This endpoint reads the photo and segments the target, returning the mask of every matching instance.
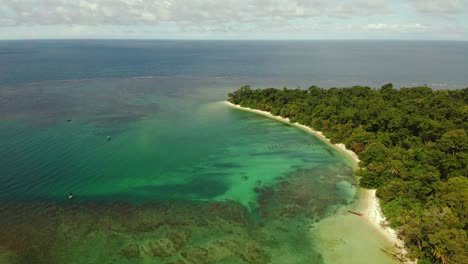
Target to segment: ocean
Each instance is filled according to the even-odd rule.
[[[347,41],[258,41],[38,40],[34,41],[0,41],[0,263],[378,263],[395,263],[379,247],[392,247],[376,232],[355,218],[343,217],[343,208],[353,207],[359,195],[351,161],[315,137],[294,127],[250,113],[232,109],[222,103],[230,92],[245,84],[255,87],[307,87],[311,85],[330,87],[365,85],[376,87],[391,82],[398,86],[430,85],[436,89],[462,88],[468,86],[468,42]]]
[[[144,40],[37,40],[35,41],[0,41],[0,85],[36,82],[47,80],[61,80],[78,79],[169,76],[233,78],[253,84],[277,86],[286,85],[293,86],[309,86],[313,84],[325,87],[362,85],[379,86],[392,81],[397,87],[405,86],[426,85],[436,88],[464,88],[467,84],[468,78],[465,72],[468,65],[468,42],[426,41],[188,41],[162,40],[158,41]]]

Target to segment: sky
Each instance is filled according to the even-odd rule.
[[[0,39],[73,39],[77,38],[146,39],[276,39],[280,40],[297,39],[353,39],[468,40],[468,0],[300,0],[0,0]]]

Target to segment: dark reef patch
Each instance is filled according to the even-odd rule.
[[[252,212],[236,202],[185,202],[181,201],[150,203],[135,205],[121,202],[107,203],[84,202],[80,203],[13,203],[2,206],[0,222],[0,263],[89,263],[90,260],[101,263],[138,263],[144,260],[150,260],[156,263],[281,263],[284,259],[284,251],[295,257],[290,263],[323,263],[321,255],[314,250],[314,242],[308,234],[309,227],[330,213],[329,209],[338,204],[347,204],[346,199],[332,193],[338,192],[336,185],[340,178],[322,176],[329,175],[331,169],[337,174],[348,174],[350,169],[345,166],[320,166],[312,169],[299,169],[280,178],[276,184],[266,187],[256,187],[258,205]],[[207,191],[198,192],[195,190],[217,182],[193,182],[187,185],[175,185],[171,187],[145,187],[148,191],[155,192],[187,191],[200,196]],[[224,186],[211,186],[216,191]]]

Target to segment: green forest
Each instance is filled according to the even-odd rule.
[[[360,168],[356,173],[362,187],[367,188],[376,188],[384,214],[392,227],[398,230],[408,249],[411,258],[418,258],[420,264],[433,263],[468,263],[468,239],[467,235],[468,217],[468,88],[456,90],[434,90],[427,86],[395,89],[390,82],[378,89],[360,86],[326,89],[313,86],[307,89],[270,88],[262,89],[253,89],[249,86],[245,86],[228,95],[228,101],[246,107],[267,111],[323,132],[334,143],[344,143],[346,147],[357,153],[360,159]]]

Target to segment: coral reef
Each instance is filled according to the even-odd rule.
[[[346,199],[337,194],[339,177],[322,177],[335,169],[324,166],[310,169],[299,169],[294,172],[284,176],[271,186],[256,187],[258,207],[251,212],[236,202],[164,202],[136,205],[122,202],[106,203],[20,203],[5,205],[1,212],[7,212],[0,220],[0,257],[1,263],[88,263],[92,262],[107,263],[165,263],[170,264],[246,263],[253,264],[276,263],[311,263],[321,263],[321,255],[313,250],[312,241],[306,232],[311,225],[328,214],[329,209],[338,204],[346,204]],[[342,173],[348,173],[345,168],[336,168]]]

